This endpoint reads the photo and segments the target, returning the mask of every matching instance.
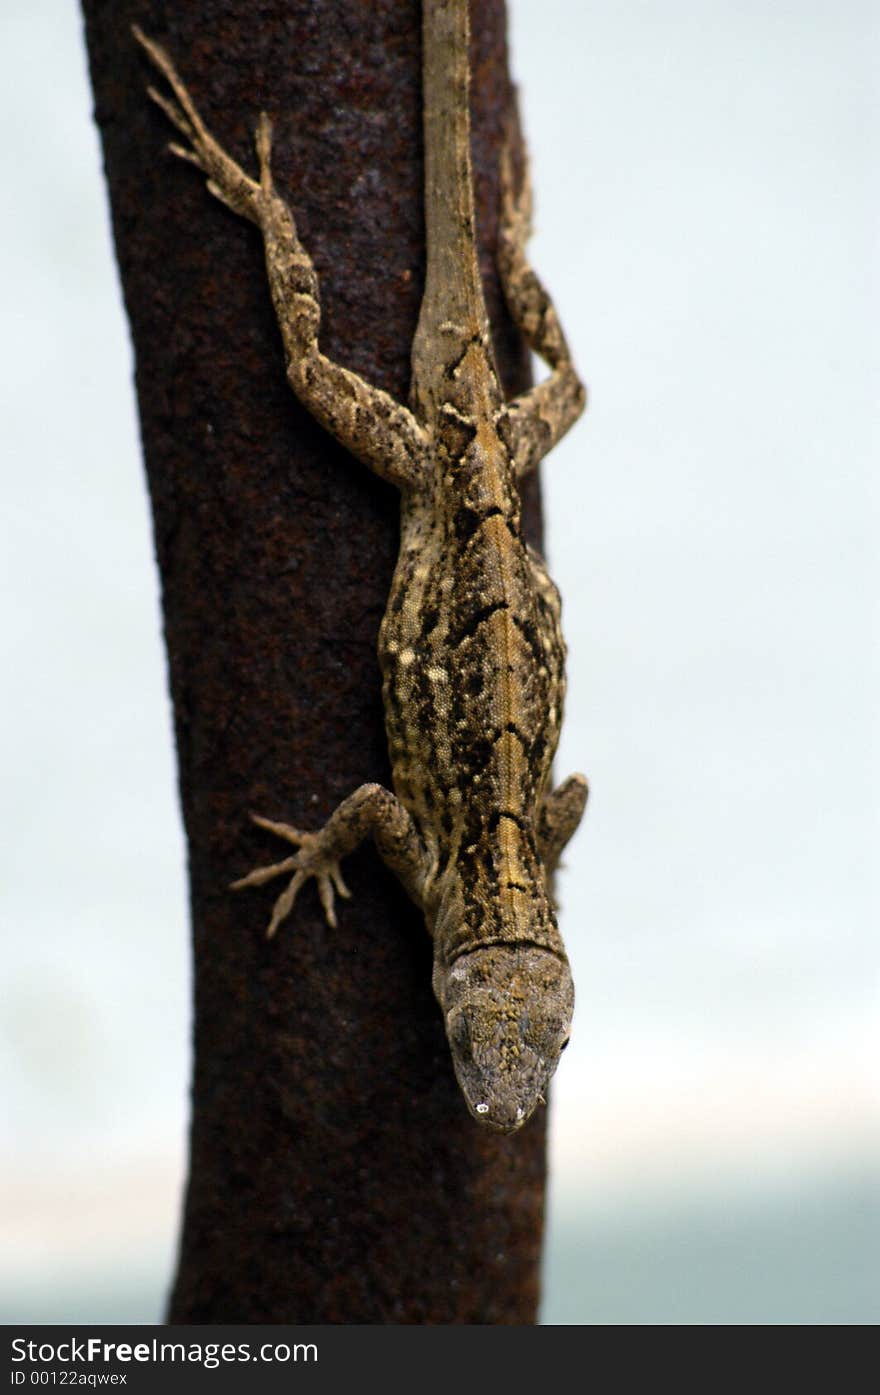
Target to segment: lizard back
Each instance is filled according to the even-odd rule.
[[[435,902],[453,874],[462,892],[456,915],[450,919],[443,948],[447,962],[474,948],[501,942],[537,944],[561,953],[561,941],[544,890],[544,875],[536,845],[536,820],[559,735],[564,693],[564,647],[559,622],[559,596],[540,559],[526,546],[521,531],[519,498],[504,443],[493,429],[474,429],[472,439],[454,460],[445,448],[436,453],[434,486],[403,501],[401,552],[379,638],[386,725],[395,791],[415,818],[433,858]]]

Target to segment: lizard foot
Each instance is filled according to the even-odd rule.
[[[134,36],[164,79],[173,97],[153,86],[148,86],[148,94],[187,143],[172,142],[168,149],[177,157],[199,168],[207,177],[208,190],[234,212],[259,224],[261,198],[273,193],[268,166],[272,129],[265,113],[260,116],[256,134],[256,145],[261,167],[261,182],[251,179],[210,133],[168,54],[160,45],[149,39],[137,25],[132,25]]]
[[[334,929],[337,923],[335,911],[335,894],[347,899],[352,895],[342,877],[338,859],[327,854],[323,846],[322,832],[310,833],[252,814],[252,822],[291,843],[298,849],[297,853],[277,863],[255,869],[246,876],[231,883],[232,890],[261,884],[290,871],[294,874],[285,890],[276,900],[267,932],[267,938],[273,937],[278,927],[291,911],[300,890],[309,877],[316,878],[320,900],[328,925]]]

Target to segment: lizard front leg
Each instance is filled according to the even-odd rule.
[[[274,188],[270,169],[271,125],[265,112],[260,117],[254,137],[260,170],[259,181],[253,179],[226,153],[206,127],[166,51],[134,26],[134,35],[171,88],[175,101],[151,86],[149,94],[189,144],[171,143],[172,153],[198,167],[207,177],[208,190],[234,212],[258,225],[263,235],[267,270],[274,307],[285,346],[288,380],[302,403],[337,440],[377,474],[402,488],[417,479],[427,445],[424,434],[410,411],[388,394],[326,357],[317,346],[321,314],[317,276],[312,262],[299,240],[293,214]]]
[[[516,193],[510,147],[504,146],[501,169],[502,209],[498,251],[498,264],[507,303],[514,320],[530,347],[548,363],[552,371],[548,379],[507,403],[504,416],[513,459],[519,479],[530,473],[579,417],[586,405],[586,391],[571,361],[570,352],[551,299],[525,257],[525,245],[530,232],[531,192],[527,166],[520,190]]]
[[[383,860],[396,875],[412,900],[421,908],[430,869],[429,855],[412,817],[397,797],[378,783],[363,784],[340,804],[320,831],[310,833],[254,815],[253,822],[296,846],[298,852],[278,863],[256,869],[231,885],[235,889],[262,884],[288,872],[293,873],[287,889],[277,898],[266,935],[271,938],[292,909],[300,889],[308,878],[315,877],[327,924],[336,926],[335,893],[347,898],[351,894],[342,879],[339,862],[370,834]]]
[[[588,786],[585,777],[575,773],[545,797],[538,816],[537,840],[540,853],[548,877],[557,867],[562,851],[577,828],[583,815],[588,796]]]

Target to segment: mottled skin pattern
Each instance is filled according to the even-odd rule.
[[[499,264],[511,312],[529,343],[551,366],[547,381],[506,404],[499,384],[476,259],[469,139],[467,0],[424,0],[424,88],[427,272],[415,345],[409,409],[328,359],[318,349],[320,310],[316,273],[298,238],[294,217],[273,186],[270,168],[271,125],[263,114],[256,132],[260,179],[250,178],[210,135],[165,51],[136,30],[136,36],[174,94],[150,93],[188,143],[170,149],[205,172],[211,193],[262,229],[271,292],[284,341],[289,382],[313,415],[365,464],[401,489],[401,550],[378,642],[394,793],[370,783],[348,796],[318,833],[257,817],[256,823],[295,846],[294,854],[233,884],[252,887],[289,872],[291,881],[276,902],[267,933],[274,934],[307,878],[315,878],[328,923],[335,926],[335,895],[348,896],[338,862],[368,834],[422,911],[434,943],[434,992],[443,1011],[456,1074],[473,1117],[501,1132],[519,1128],[542,1099],[570,1030],[574,989],[547,882],[586,805],[586,781],[577,774],[550,791],[551,764],[559,736],[565,684],[559,596],[540,558],[523,541],[517,480],[531,470],[580,414],[586,401],[552,305],[523,256],[529,221],[528,187],[516,192],[510,160],[505,155]]]

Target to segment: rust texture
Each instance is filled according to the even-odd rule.
[[[389,779],[375,644],[398,545],[397,494],[345,454],[307,415],[288,388],[257,232],[210,199],[201,177],[166,154],[167,123],[143,93],[150,73],[129,32],[133,20],[170,50],[212,130],[252,170],[252,125],[263,107],[275,122],[273,170],[321,276],[323,351],[404,400],[423,275],[420,5],[411,0],[192,0],[184,6],[83,0],[98,125],[101,130],[119,266],[135,349],[138,396],[159,566],[190,874],[195,967],[195,1052],[190,1174],[171,1320],[180,1323],[532,1323],[536,1315],[545,1169],[543,1110],[516,1136],[492,1135],[469,1118],[454,1077],[439,1011],[431,993],[431,952],[422,921],[369,845],[345,862],[354,900],[341,904],[338,930],[327,930],[313,884],[302,893],[295,918],[271,944],[263,936],[274,889],[237,896],[226,885],[276,850],[246,821],[249,808],[313,828],[361,781]],[[507,69],[504,0],[481,0],[473,9],[473,142],[482,265],[502,376],[511,393],[528,384],[527,357],[503,310],[494,262],[501,132],[513,96]],[[527,535],[539,542],[539,504],[534,483],[526,500]]]

